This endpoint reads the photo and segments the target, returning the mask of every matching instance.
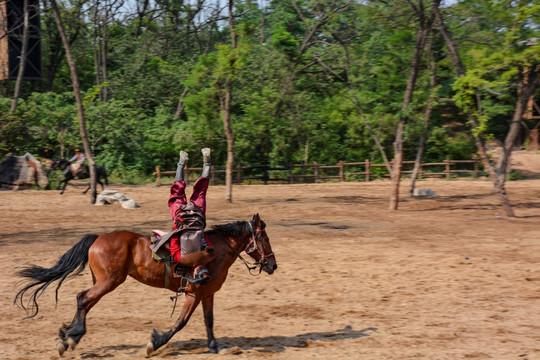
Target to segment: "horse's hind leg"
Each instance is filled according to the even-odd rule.
[[[73,350],[83,336],[86,332],[86,315],[90,309],[98,301],[95,301],[92,305],[88,306],[90,303],[87,296],[91,289],[80,292],[77,296],[77,311],[70,325],[63,324],[59,331],[60,342],[56,345],[61,356],[68,347]]]
[[[106,294],[112,291],[118,286],[125,281],[126,276],[118,278],[101,276],[96,277],[96,274],[93,270],[92,273],[94,284],[91,288],[81,292],[77,296],[77,310],[72,322],[69,326],[64,324],[60,329],[59,334],[61,341],[56,345],[60,355],[62,355],[69,346],[72,351],[86,332],[86,315],[95,304]]]
[[[165,332],[159,332],[155,329],[153,329],[151,337],[151,341],[147,345],[147,355],[151,356],[151,353],[155,351],[167,343],[172,337],[176,333],[182,329],[188,322],[191,316],[198,305],[200,301],[200,298],[192,293],[188,293],[186,296],[186,300],[183,307],[179,318],[173,327],[169,331]]]

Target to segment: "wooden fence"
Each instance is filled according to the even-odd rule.
[[[247,180],[262,181],[265,185],[269,182],[287,183],[291,184],[298,183],[312,182],[316,183],[327,180],[348,181],[357,181],[362,180],[366,181],[389,176],[385,165],[372,163],[368,159],[363,162],[354,162],[346,163],[341,161],[336,165],[320,165],[316,162],[309,164],[297,164],[286,167],[254,166],[247,166],[237,165],[233,175],[233,182],[240,184]],[[449,179],[454,175],[469,175],[475,177],[479,176],[479,160],[455,160],[447,159],[443,162],[421,163],[419,177],[445,177]],[[210,173],[211,184],[224,183],[225,170],[219,170],[212,166]],[[203,168],[185,168],[185,182],[195,181]],[[177,171],[162,171],[157,166],[154,175],[159,186],[163,176],[174,176]],[[411,174],[414,161],[404,161],[402,174]]]

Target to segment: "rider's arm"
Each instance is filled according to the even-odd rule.
[[[172,237],[170,241],[170,252],[173,257],[175,261],[179,262],[180,260],[181,254],[181,250],[179,240],[179,235],[177,234],[178,235]]]
[[[73,156],[69,161],[70,162],[72,162],[76,160],[77,159],[77,155]]]

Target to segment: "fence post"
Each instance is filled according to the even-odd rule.
[[[477,178],[478,176],[478,158],[476,155],[474,158],[474,178]]]
[[[451,177],[450,170],[450,160],[448,157],[445,161],[446,165],[446,171],[445,169],[446,175],[446,177],[448,181]]]
[[[368,182],[370,181],[370,171],[371,165],[369,159],[366,159],[365,162],[365,173],[366,173],[365,177],[365,181]]]
[[[313,166],[314,180],[315,183],[318,183],[318,164],[317,162],[313,162]]]
[[[343,161],[339,161],[338,165],[339,167],[339,177],[341,182],[345,181],[344,180],[344,168]]]
[[[160,182],[161,178],[160,167],[158,166],[156,166],[156,181],[158,186],[162,185],[161,184]]]
[[[215,166],[213,165],[211,165],[211,184],[214,185],[215,185]]]
[[[290,164],[289,167],[289,183],[292,184],[293,184],[294,179],[293,176],[293,171],[294,167],[293,164]]]
[[[269,176],[268,173],[268,165],[265,164],[263,167],[263,181],[266,186],[268,183]]]
[[[241,184],[241,167],[239,163],[237,166],[237,183],[240,184]]]

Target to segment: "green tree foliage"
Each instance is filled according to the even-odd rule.
[[[108,51],[106,58],[108,84],[96,84],[96,32],[90,16],[94,2],[63,2],[61,8],[78,66],[86,104],[88,136],[95,153],[96,164],[103,166],[120,180],[129,182],[152,173],[157,165],[166,170],[174,168],[179,148],[190,152],[193,166],[198,165],[200,147],[212,147],[215,166],[223,167],[226,159],[226,142],[220,110],[219,89],[234,62],[234,92],[231,117],[235,141],[235,163],[240,164],[284,166],[293,163],[312,163],[331,164],[340,161],[383,161],[366,123],[376,133],[384,149],[391,153],[417,31],[414,17],[410,17],[410,1],[325,2],[306,0],[269,1],[265,2],[236,1],[235,20],[239,40],[237,49],[230,49],[227,24],[222,20],[226,15],[215,0],[197,3],[158,0],[138,9],[125,7],[107,21]],[[478,132],[499,140],[504,138],[516,99],[515,88],[520,71],[540,56],[539,1],[482,1],[463,0],[442,9],[451,31],[459,41],[460,53],[469,72],[457,80],[441,37],[435,32],[433,42],[438,84],[425,160],[440,161],[447,157],[467,159],[475,153],[474,143],[466,125],[466,112],[472,108],[481,120]],[[0,156],[30,152],[43,157],[68,157],[80,143],[73,97],[70,92],[69,73],[48,9],[42,10],[44,79],[41,85],[25,86],[17,111],[9,113],[10,85],[4,82],[0,102]],[[408,123],[404,135],[405,159],[414,159],[429,90],[427,58],[422,65],[412,103],[407,110]],[[104,85],[109,91],[108,102],[101,101],[99,94]],[[475,91],[482,95],[482,109],[475,108]]]

